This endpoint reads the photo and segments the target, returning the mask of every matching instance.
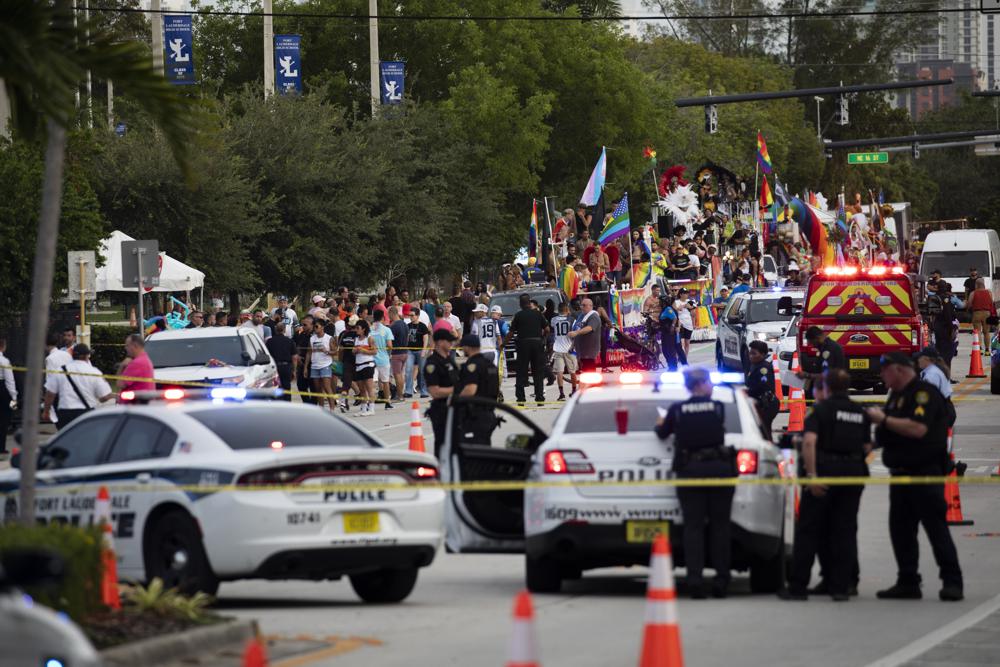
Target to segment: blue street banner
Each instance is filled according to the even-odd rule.
[[[193,42],[192,33],[192,20],[190,15],[165,15],[163,19],[164,25],[164,43],[166,47],[165,73],[168,80],[175,84],[196,84],[192,49]]]
[[[301,64],[300,45],[301,35],[274,35],[275,78],[277,91],[282,94],[298,94],[302,92],[302,88],[300,68]]]
[[[404,79],[405,63],[400,61],[382,61],[380,65],[381,95],[381,105],[396,105],[402,103],[404,88]]]

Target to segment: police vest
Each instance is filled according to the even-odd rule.
[[[690,399],[674,405],[672,408],[675,412],[675,422],[676,446],[680,449],[692,451],[722,447],[725,441],[725,432],[724,425],[725,407],[721,402],[709,399]]]
[[[864,455],[863,445],[871,441],[870,424],[862,406],[845,397],[834,397],[817,404],[816,409],[822,411],[817,443],[817,450],[839,454]]]

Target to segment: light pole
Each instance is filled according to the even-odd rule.
[[[369,0],[369,10],[370,20],[369,24],[370,46],[370,83],[371,105],[372,117],[375,118],[380,102],[380,65],[378,35],[378,5],[377,0]]]
[[[821,115],[820,106],[824,99],[823,97],[819,96],[813,96],[816,103],[817,131],[817,139],[822,143],[821,126]]]
[[[264,92],[265,100],[269,98],[274,92],[275,81],[274,58],[273,19],[273,0],[263,0],[263,10],[264,14],[263,18],[264,62]]]

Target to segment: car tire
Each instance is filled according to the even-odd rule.
[[[991,394],[1000,394],[1000,367],[992,367],[990,374],[990,390]]]
[[[351,575],[349,579],[352,587],[356,594],[364,601],[370,603],[397,603],[408,597],[413,590],[417,581],[418,569],[415,567],[405,568],[382,569],[362,574]]]
[[[171,510],[162,515],[147,530],[143,546],[144,560],[147,580],[151,581],[155,578],[161,578],[166,589],[175,588],[180,592],[187,595],[199,592],[215,595],[219,586],[219,580],[212,571],[203,545],[199,528],[191,516],[182,510]]]
[[[550,559],[543,557],[538,559],[526,557],[525,562],[526,588],[532,593],[559,593],[562,583],[562,573],[558,565]]]
[[[750,564],[750,589],[752,593],[775,593],[780,589],[784,581],[786,559],[782,557],[781,550],[785,547],[782,545],[778,553],[769,558],[755,557]]]

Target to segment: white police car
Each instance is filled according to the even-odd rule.
[[[271,388],[279,385],[276,364],[257,332],[249,327],[210,327],[204,328],[169,330],[152,334],[146,340],[145,349],[154,367],[154,378],[159,388],[182,385],[188,383],[230,385],[249,388]]]
[[[446,508],[447,544],[450,550],[465,552],[525,552],[526,577],[529,590],[556,592],[564,579],[579,577],[584,570],[608,566],[644,564],[649,561],[649,545],[655,534],[670,525],[675,563],[683,565],[683,519],[674,486],[637,484],[672,477],[673,438],[662,441],[652,432],[660,410],[688,397],[679,373],[622,373],[613,384],[602,384],[603,374],[581,374],[581,381],[592,383],[565,404],[548,436],[532,425],[522,414],[501,403],[495,407],[525,432],[508,436],[505,447],[491,447],[489,443],[455,443],[451,437],[442,451],[442,479],[457,482],[525,480],[542,484],[522,491],[504,490],[454,492]],[[775,485],[738,485],[733,502],[733,570],[749,570],[751,589],[758,592],[774,592],[782,581],[784,558],[791,553],[793,510],[790,487]],[[723,383],[717,373],[714,397],[726,405],[726,443],[737,450],[737,465],[742,478],[779,478],[785,467],[780,451],[763,435],[754,409],[742,388]],[[603,485],[599,482],[632,482],[636,485]],[[742,377],[733,373],[726,381],[742,381]]]
[[[778,313],[778,301],[785,296],[791,297],[793,305],[801,305],[805,293],[803,289],[761,288],[738,294],[732,296],[720,315],[717,331],[716,360],[719,370],[735,370],[743,372],[748,368],[747,345],[755,339],[765,342],[771,352],[775,352],[792,315]]]
[[[431,563],[442,540],[444,492],[420,486],[438,478],[437,460],[429,454],[389,449],[350,422],[314,406],[280,401],[240,401],[247,391],[239,388],[216,388],[198,393],[212,400],[189,400],[194,391],[173,388],[155,394],[168,400],[96,410],[80,418],[46,444],[40,451],[36,506],[39,522],[92,523],[99,486],[110,488],[119,576],[124,580],[162,578],[168,586],[214,593],[220,581],[249,578],[322,580],[348,576],[355,591],[365,601],[392,602],[404,599],[414,588],[418,569]],[[19,470],[0,471],[0,492],[5,498],[5,521],[16,517]],[[144,399],[147,392],[125,393],[123,398]],[[291,487],[280,490],[254,490],[273,485]],[[380,485],[359,491],[361,485]]]

